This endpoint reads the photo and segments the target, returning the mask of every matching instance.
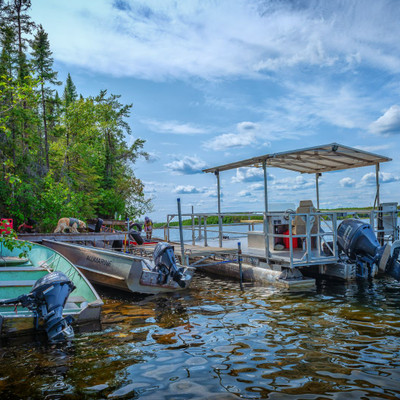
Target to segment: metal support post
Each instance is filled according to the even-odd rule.
[[[242,263],[242,258],[241,256],[242,252],[241,248],[241,244],[242,243],[238,242],[238,255],[239,271],[240,287],[242,291],[243,289],[243,280]]]
[[[177,201],[178,209],[179,227],[180,238],[181,250],[181,257],[182,263],[184,266],[186,262],[185,257],[184,247],[183,234],[182,218],[181,211],[181,205],[180,198],[178,198]]]
[[[191,223],[192,231],[192,244],[195,245],[195,229],[194,222],[195,224],[194,215],[194,208],[192,205],[191,209],[192,213],[191,217],[192,225]]]
[[[207,247],[208,247],[207,238],[207,216],[204,216],[204,246]]]
[[[317,173],[315,174],[316,182],[316,191],[317,207],[317,211],[321,210],[320,209],[319,194],[319,178],[321,175],[321,173]]]
[[[269,248],[269,231],[268,210],[268,197],[267,178],[267,174],[266,161],[263,161],[264,181],[264,203],[265,208],[264,221],[265,246],[265,251],[266,261],[268,264],[270,255]]]
[[[221,200],[220,185],[220,181],[219,172],[218,170],[214,172],[217,178],[217,185],[218,205],[218,214],[219,234],[219,247],[222,247],[222,240],[223,236],[222,229],[221,207]]]
[[[200,241],[202,238],[202,225],[201,221],[202,217],[200,214],[198,217],[198,240]]]
[[[376,164],[376,193],[377,215],[377,235],[378,241],[382,246],[384,243],[384,239],[383,218],[383,213],[381,208],[380,199],[380,186],[379,179],[380,163]]]

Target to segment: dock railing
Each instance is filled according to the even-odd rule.
[[[279,241],[288,240],[289,246],[285,250],[290,267],[333,263],[338,261],[337,234],[337,227],[341,219],[350,218],[358,218],[370,223],[381,243],[397,240],[399,236],[397,203],[388,203],[392,207],[382,207],[377,210],[360,210],[328,211],[310,213],[276,212],[267,213],[263,212],[217,213],[193,213],[181,214],[184,220],[190,221],[189,225],[183,225],[184,232],[190,232],[185,234],[185,242],[207,247],[212,239],[217,239],[221,248],[223,240],[244,237],[255,231],[255,227],[260,223],[259,235],[264,234],[264,249],[267,260],[282,257],[282,252],[274,251],[274,245]],[[285,223],[289,228],[289,236],[282,233],[273,232],[271,220],[279,214],[286,217]],[[164,229],[164,240],[171,241],[171,231],[180,227],[171,224],[178,219],[178,214],[168,214],[167,223]],[[299,219],[303,220],[304,231],[300,232],[294,228]],[[218,223],[226,217],[231,217],[237,221],[225,224]],[[213,223],[207,223],[208,217],[214,217]],[[293,243],[298,243],[298,246],[293,246]]]
[[[314,213],[290,213],[286,215],[287,221],[287,231],[284,233],[278,233],[274,232],[273,225],[270,220],[277,216],[272,215],[267,215],[269,227],[272,227],[267,233],[269,248],[268,259],[275,261],[281,261],[291,268],[296,267],[336,263],[338,259],[337,234],[337,217],[335,212],[316,212]],[[286,241],[287,246],[283,249],[276,250],[277,244],[281,245]]]
[[[209,240],[218,238],[220,243],[225,239],[229,239],[233,235],[238,237],[243,236],[247,236],[247,232],[255,230],[255,225],[263,223],[263,212],[251,211],[253,212],[225,213],[217,214],[219,213],[190,213],[182,214],[182,219],[192,222],[188,225],[183,225],[183,231],[192,233],[186,233],[185,238],[185,242],[192,242],[193,246],[197,242],[206,247],[209,245]],[[164,228],[164,239],[171,242],[171,231],[179,229],[179,226],[171,224],[178,221],[178,214],[167,214],[167,222]],[[238,222],[230,222],[224,225],[222,222],[225,217],[230,217]],[[210,217],[214,217],[215,223],[206,222]],[[250,219],[257,216],[260,219]],[[248,230],[242,228],[248,226]],[[221,220],[221,225],[219,222],[219,217]],[[235,227],[240,227],[240,229],[235,229]]]

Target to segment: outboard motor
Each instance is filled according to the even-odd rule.
[[[174,252],[173,247],[169,243],[163,242],[159,242],[156,247],[153,254],[153,258],[156,269],[158,269],[160,275],[158,280],[165,282],[169,275],[176,282],[177,282],[180,287],[184,288],[186,285],[185,279],[183,275],[184,271],[182,267],[178,268],[176,264]]]
[[[44,326],[49,340],[56,341],[71,337],[75,334],[71,325],[73,319],[70,315],[63,319],[62,313],[67,299],[70,293],[75,289],[75,285],[70,281],[66,275],[59,271],[55,271],[48,274],[36,281],[30,293],[26,295],[22,295],[14,299],[1,301],[1,304],[20,304],[34,312],[35,316],[35,329],[38,329],[39,318],[43,318],[44,322]]]
[[[97,232],[101,232],[101,229],[104,221],[100,218],[97,218],[97,219],[94,231]]]
[[[346,219],[339,225],[337,235],[339,249],[343,251],[349,258],[349,260],[358,264],[365,263],[371,268],[374,264],[378,267],[380,271],[385,272],[394,278],[400,281],[400,265],[397,260],[400,247],[394,246],[397,251],[391,251],[391,246],[388,244],[381,246],[376,237],[370,224],[364,222],[356,219]]]

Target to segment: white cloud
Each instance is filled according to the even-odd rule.
[[[259,191],[264,189],[264,184],[262,183],[254,183],[250,185],[249,188],[252,191]]]
[[[182,135],[195,135],[207,133],[206,129],[194,126],[188,123],[182,123],[175,121],[159,121],[147,119],[140,121],[144,124],[150,129],[155,132],[160,133]]]
[[[244,191],[240,191],[238,194],[239,197],[251,197],[253,195],[252,192],[251,192],[247,190],[242,190]]]
[[[230,180],[234,183],[251,182],[263,181],[264,177],[264,174],[263,169],[259,168],[239,168],[237,169],[236,170],[236,175]]]
[[[255,144],[256,140],[255,136],[253,132],[250,132],[246,134],[239,133],[237,134],[232,133],[224,134],[217,136],[212,139],[208,141],[203,143],[203,148],[217,151],[224,150],[230,148],[238,148],[247,147]]]
[[[293,178],[292,177],[280,179],[275,181],[273,188],[274,190],[287,191],[294,191],[305,190],[315,188],[315,181],[310,179],[306,179],[303,175],[299,175]],[[319,182],[320,187],[324,183],[321,179]]]
[[[215,198],[219,197],[218,196],[218,194],[217,189],[209,189],[204,192],[206,197]],[[224,196],[224,193],[222,192],[220,192],[220,194],[221,200]]]
[[[393,105],[380,117],[370,125],[370,131],[374,134],[382,135],[387,136],[395,134],[400,134],[400,105]]]
[[[119,76],[131,76],[153,80],[190,77],[196,76],[206,79],[236,76],[253,77],[264,71],[276,71],[283,68],[306,65],[345,67],[350,68],[362,62],[396,72],[400,69],[400,56],[397,50],[398,43],[400,11],[396,4],[388,0],[367,0],[347,2],[337,0],[302,2],[300,6],[295,2],[244,0],[207,1],[201,0],[186,2],[148,0],[133,2],[98,0],[94,3],[77,0],[66,2],[33,2],[33,19],[43,25],[49,33],[55,59],[61,62]]]
[[[184,175],[190,175],[195,174],[202,173],[202,170],[206,168],[206,163],[202,160],[196,157],[185,156],[182,159],[176,160],[170,163],[165,164],[166,167],[170,169],[174,173]]]
[[[147,160],[145,160],[149,163],[153,163],[159,160],[160,158],[160,157],[159,153],[155,152],[148,152],[148,156],[149,155]]]
[[[171,185],[163,183],[151,181],[143,181],[144,185],[144,190],[146,194],[155,194],[159,192],[166,191],[166,190],[169,191],[171,190]]]
[[[361,179],[359,185],[360,187],[365,186],[369,186],[376,185],[376,174],[372,172],[365,174]],[[400,177],[393,175],[395,174],[384,172],[379,172],[379,182],[382,183],[390,183],[398,181],[400,181]]]
[[[219,135],[203,143],[203,148],[218,151],[233,148],[258,147],[269,147],[271,142],[265,141],[266,137],[265,131],[263,124],[247,121],[242,121],[244,122],[237,123],[235,127],[236,133],[227,133]]]
[[[341,187],[354,187],[356,183],[356,182],[353,178],[347,177],[340,179],[339,183]]]
[[[185,185],[187,186],[181,185],[174,188],[173,192],[179,194],[196,194],[201,193],[204,191],[201,189],[199,189],[194,186],[190,185]]]

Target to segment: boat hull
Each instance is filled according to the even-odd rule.
[[[50,241],[43,241],[43,244],[57,251],[62,254],[72,262],[92,283],[128,292],[148,294],[154,294],[162,292],[169,292],[183,289],[174,281],[170,279],[163,283],[159,283],[159,276],[158,272],[153,271],[153,265],[146,259],[141,257],[98,248],[60,242]],[[186,268],[184,273],[186,278],[186,288],[189,287],[192,276],[194,272],[194,268]]]
[[[96,291],[84,275],[79,272],[75,266],[59,253],[47,247],[32,243],[27,243],[25,248],[29,257],[16,262],[21,249],[9,250],[0,243],[0,256],[3,261],[0,267],[0,299],[4,300],[13,298],[30,293],[33,285],[40,278],[53,271],[61,271],[74,283],[75,289],[67,299],[63,312],[63,317],[70,315],[73,319],[73,325],[78,326],[82,324],[99,322],[103,303]],[[35,326],[35,318],[33,312],[20,305],[0,305],[0,338],[36,333],[42,330],[43,321],[38,321],[38,331]]]

